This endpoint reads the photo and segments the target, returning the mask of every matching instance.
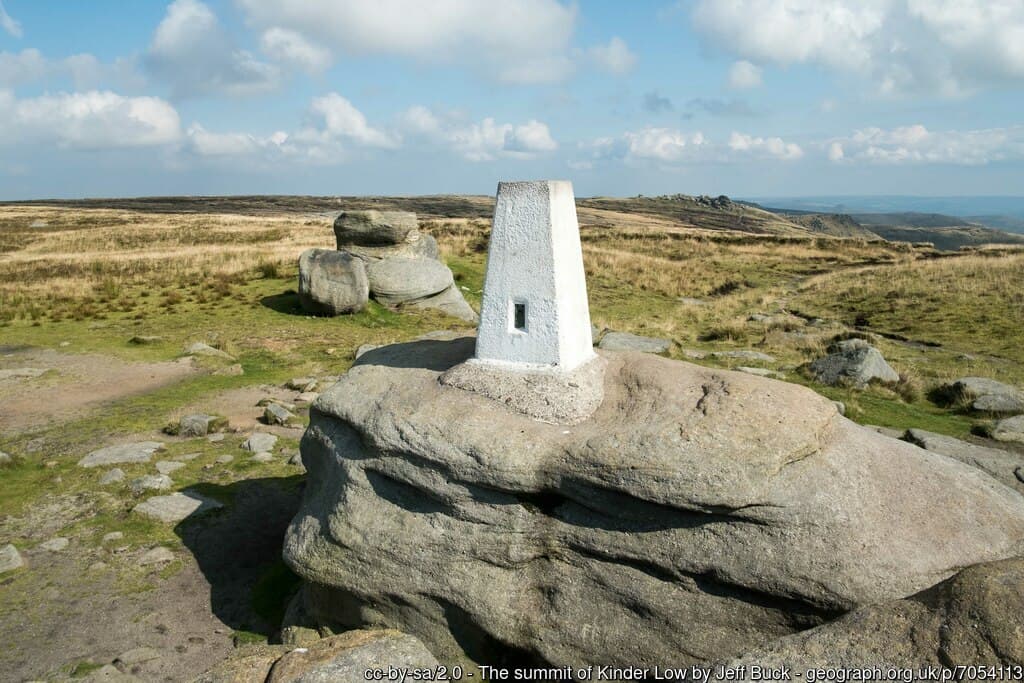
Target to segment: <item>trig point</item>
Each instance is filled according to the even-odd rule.
[[[566,373],[594,358],[585,277],[573,189],[570,181],[499,182],[491,234],[476,349],[477,362],[509,364],[527,369],[545,366]]]

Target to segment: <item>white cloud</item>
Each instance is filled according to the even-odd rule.
[[[1024,159],[1024,126],[974,130],[933,132],[920,124],[888,129],[874,127],[857,130],[850,136],[833,139],[827,143],[827,155],[830,161],[843,163],[980,165],[1000,161]]]
[[[38,49],[28,48],[18,53],[0,52],[0,87],[15,87],[29,83],[55,79],[71,81],[76,91],[91,90],[106,86],[113,86],[120,90],[138,90],[145,82],[136,69],[134,58],[119,58],[112,63],[104,63],[88,52],[56,60],[47,59]]]
[[[324,125],[320,132],[323,136],[333,139],[346,139],[361,146],[387,148],[396,148],[401,140],[396,136],[370,126],[364,114],[351,104],[347,99],[336,93],[331,93],[323,97],[313,98],[310,112],[323,119]]]
[[[681,161],[687,158],[693,159],[708,142],[702,133],[698,132],[689,135],[673,129],[649,127],[637,132],[627,132],[624,136],[627,143],[627,158],[638,159],[652,159],[669,162]]]
[[[62,147],[88,149],[168,145],[177,142],[181,136],[179,117],[175,109],[166,101],[153,97],[125,97],[109,91],[95,91],[44,96],[19,100],[9,91],[0,91],[0,143],[11,144],[30,141],[53,142]]]
[[[729,69],[728,80],[729,86],[736,89],[744,89],[756,87],[762,85],[762,71],[760,67],[746,60],[740,60],[733,63]]]
[[[576,18],[576,8],[554,0],[506,0],[498,6],[476,0],[437,0],[433,2],[412,2],[408,0],[280,0],[271,3],[260,0],[235,0],[250,23],[260,29],[278,28],[291,31],[313,44],[330,46],[350,55],[396,55],[423,63],[459,63],[506,82],[533,83],[562,81],[572,72],[572,62],[568,55]]]
[[[168,8],[165,16],[156,29],[146,55],[146,63],[155,74],[170,83],[175,97],[183,97],[206,94],[244,95],[268,91],[278,86],[281,75],[277,67],[260,61],[248,52],[237,48],[221,26],[215,14],[199,0],[175,0]]]
[[[752,64],[813,64],[866,78],[882,93],[928,92],[954,96],[988,85],[1024,81],[1024,4],[1016,0],[697,0],[693,10],[694,25],[719,47]]]
[[[558,146],[545,123],[533,119],[523,124],[499,123],[489,116],[478,122],[468,122],[454,112],[439,116],[423,106],[416,105],[399,116],[399,125],[407,134],[447,148],[470,161],[489,161],[501,157],[525,159],[556,150]]]
[[[213,133],[208,131],[199,124],[193,124],[187,131],[188,140],[193,152],[201,156],[215,157],[230,156],[244,156],[261,152],[281,150],[288,140],[289,136],[283,132],[276,132],[269,136],[261,137],[243,133]]]
[[[323,71],[331,64],[332,58],[330,51],[310,41],[299,33],[288,29],[274,27],[264,31],[261,40],[261,47],[264,53],[278,61],[293,65],[311,73],[317,73]]]
[[[11,87],[43,79],[50,69],[50,64],[38,49],[31,48],[23,50],[19,53],[0,52],[0,86]]]
[[[12,18],[6,11],[1,0],[0,3],[0,25],[7,33],[13,37],[18,38],[22,38],[22,29],[20,23]]]
[[[614,36],[607,45],[597,45],[588,49],[588,56],[599,68],[613,75],[622,75],[629,72],[634,67],[638,60],[636,55],[630,51],[627,44],[620,37]]]
[[[762,138],[741,133],[733,132],[728,143],[729,148],[735,152],[746,153],[750,155],[785,160],[795,160],[803,157],[803,150],[796,143],[788,143],[778,137]]]

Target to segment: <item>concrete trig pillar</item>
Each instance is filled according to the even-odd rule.
[[[570,371],[594,358],[585,276],[573,189],[570,181],[499,182],[492,227],[476,348],[476,361],[519,366],[528,369],[544,366],[560,371]]]

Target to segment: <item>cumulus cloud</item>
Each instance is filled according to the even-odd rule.
[[[174,96],[178,98],[206,94],[246,95],[268,91],[277,86],[281,76],[279,68],[256,59],[251,53],[237,48],[210,8],[198,0],[176,0],[169,5],[165,16],[156,29],[146,55],[146,64],[153,73],[171,85]]]
[[[801,158],[803,154],[801,147],[794,143],[788,143],[778,137],[762,138],[741,133],[732,132],[728,145],[731,150],[750,154],[750,155],[783,160],[793,160]]]
[[[323,71],[331,64],[332,56],[329,50],[312,42],[299,33],[288,29],[274,27],[265,31],[261,38],[261,47],[264,53],[277,61],[292,65],[311,73],[317,73]]]
[[[506,82],[521,83],[559,82],[572,73],[573,67],[569,49],[576,19],[575,5],[565,5],[555,0],[505,0],[497,13],[493,5],[475,0],[442,0],[426,3],[403,0],[281,0],[274,2],[259,0],[235,0],[250,24],[262,30],[280,29],[289,31],[313,45],[328,45],[350,55],[395,55],[423,63],[460,63]]]
[[[66,148],[91,149],[166,145],[176,143],[181,137],[179,115],[172,105],[161,99],[153,97],[127,97],[108,91],[91,91],[18,99],[9,91],[0,91],[0,143],[51,142]]]
[[[728,82],[729,86],[735,89],[744,89],[756,87],[762,84],[762,71],[760,67],[746,60],[740,60],[733,63],[729,69],[728,78]]]
[[[425,107],[417,105],[404,112],[399,118],[399,125],[410,136],[421,138],[427,142],[445,147],[470,161],[489,161],[501,157],[525,159],[556,150],[558,146],[545,123],[532,119],[523,124],[499,123],[489,116],[478,122],[467,122],[453,112],[439,116]]]
[[[924,92],[957,95],[985,85],[1024,81],[1024,2],[983,0],[697,0],[692,15],[695,27],[714,43],[755,67],[759,64],[813,64],[869,79],[883,93]]]
[[[131,58],[118,58],[112,63],[103,63],[92,54],[83,53],[56,60],[48,59],[36,48],[27,48],[18,53],[0,52],[0,87],[15,87],[26,84],[49,80],[69,80],[77,91],[97,89],[103,86],[111,86],[121,90],[136,90],[144,84],[144,80],[136,67],[135,60]]]
[[[888,129],[874,127],[857,130],[851,135],[826,142],[828,159],[837,163],[981,165],[1000,161],[1024,159],[1024,126],[958,131],[954,130],[934,132],[919,124]]]
[[[734,132],[726,144],[714,141],[699,131],[685,132],[677,129],[658,127],[646,127],[636,131],[628,131],[618,137],[604,137],[580,144],[580,150],[587,158],[571,160],[573,167],[589,168],[597,161],[622,161],[633,164],[652,162],[667,166],[675,166],[699,163],[728,163],[754,159],[793,161],[803,156],[803,149],[794,143],[787,142],[777,137],[765,138]]]
[[[288,134],[283,132],[276,132],[271,135],[262,137],[244,133],[218,133],[210,132],[198,124],[194,124],[186,131],[191,151],[201,156],[212,157],[225,157],[244,156],[271,151],[281,151],[289,138]]]
[[[319,131],[323,136],[333,139],[346,139],[361,146],[385,148],[396,148],[399,144],[399,138],[382,130],[370,126],[364,114],[345,98],[335,92],[312,100],[311,111],[314,115],[322,119],[323,125]]]
[[[611,39],[607,45],[599,45],[589,48],[587,52],[590,59],[597,67],[613,75],[622,75],[629,72],[637,63],[637,56],[630,51],[627,44],[620,37],[616,36]]]
[[[20,23],[12,18],[6,11],[1,0],[0,3],[0,25],[7,33],[13,37],[18,38],[22,38],[22,29]]]

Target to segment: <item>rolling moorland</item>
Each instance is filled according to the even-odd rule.
[[[433,234],[467,301],[479,308],[493,199],[481,197],[354,198],[336,197],[229,197],[7,203],[0,206],[0,450],[11,457],[0,468],[0,544],[11,543],[27,558],[28,568],[0,575],[0,669],[21,678],[82,678],[118,657],[146,678],[188,679],[238,650],[273,642],[297,580],[280,560],[281,536],[297,506],[304,476],[296,455],[303,424],[258,427],[277,436],[273,460],[255,463],[240,447],[262,418],[265,400],[291,402],[304,420],[301,377],[324,386],[351,366],[357,347],[407,340],[440,330],[473,331],[463,322],[434,311],[391,310],[372,302],[359,314],[332,318],[307,316],[300,308],[296,291],[298,254],[310,247],[333,248],[332,218],[340,210],[374,208],[416,211],[424,231]],[[580,199],[578,207],[592,318],[596,327],[671,340],[669,357],[716,367],[755,366],[844,403],[847,417],[860,423],[896,429],[919,428],[980,443],[987,417],[936,401],[935,389],[956,377],[980,376],[1024,386],[1024,238],[948,217],[901,214],[885,217],[775,212],[723,199],[677,197]],[[225,506],[199,524],[160,525],[130,512],[153,491],[135,493],[128,482],[152,469],[145,464],[125,465],[126,482],[101,484],[102,471],[76,465],[85,454],[108,445],[144,440],[164,443],[158,459],[185,464],[173,472],[173,489],[194,489]],[[899,383],[857,389],[820,385],[801,369],[838,338],[867,338],[900,374]],[[168,435],[164,427],[197,410],[225,417],[230,426],[221,440]],[[189,355],[184,349],[200,341],[221,353]]]

